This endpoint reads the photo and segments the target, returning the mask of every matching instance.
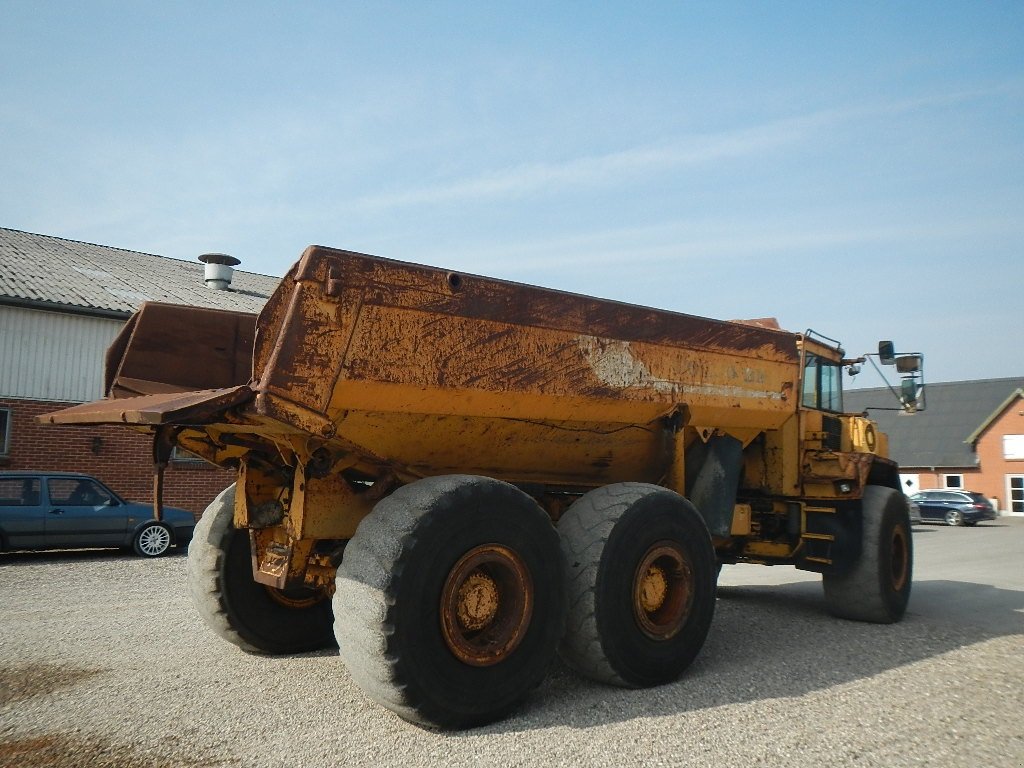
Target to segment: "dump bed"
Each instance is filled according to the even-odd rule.
[[[523,481],[589,485],[621,479],[658,481],[664,474],[671,455],[664,421],[723,429],[744,441],[779,425],[795,412],[799,357],[796,334],[746,324],[701,318],[315,246],[287,273],[258,319],[251,380],[244,392],[217,390],[208,396],[236,408],[235,430],[272,428],[318,438],[365,460],[418,476],[458,470]],[[121,400],[114,421],[145,424],[226,421],[203,406],[204,397],[197,392],[193,410],[164,413],[152,396],[141,411]],[[54,420],[75,421],[69,411]]]

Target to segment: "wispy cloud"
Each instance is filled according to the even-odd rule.
[[[808,251],[818,253],[866,245],[939,244],[975,236],[979,231],[1014,236],[1024,236],[1024,225],[1017,218],[989,217],[915,223],[877,223],[858,226],[848,221],[819,221],[812,227],[805,221],[747,221],[740,228],[736,222],[676,222],[659,226],[609,229],[580,235],[533,240],[498,246],[471,247],[461,252],[448,248],[435,257],[446,259],[450,266],[471,270],[497,272],[511,278],[570,269],[591,269],[611,266],[650,267],[662,264],[759,257],[806,259]],[[426,251],[421,257],[430,260],[434,255]]]
[[[1021,91],[1019,82],[982,89],[951,92],[909,99],[834,108],[762,123],[751,127],[713,133],[688,135],[666,142],[629,148],[604,154],[587,156],[556,162],[540,162],[514,166],[470,177],[362,197],[345,203],[348,210],[376,211],[403,207],[444,204],[478,199],[515,198],[538,191],[555,191],[572,187],[606,186],[642,176],[729,159],[750,156],[803,142],[810,135],[823,129],[879,117],[950,105],[977,98]]]

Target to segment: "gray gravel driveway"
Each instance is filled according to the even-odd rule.
[[[648,690],[619,690],[590,683],[559,665],[515,717],[482,729],[444,735],[415,728],[365,699],[334,653],[284,658],[251,657],[218,640],[199,622],[186,595],[184,555],[149,561],[113,552],[0,553],[0,768],[19,766],[223,766],[461,765],[884,766],[1023,766],[1024,757],[1024,518],[1002,518],[975,528],[917,527],[915,583],[907,617],[898,625],[878,626],[831,619],[824,611],[819,578],[788,567],[728,566],[722,575],[715,621],[702,654],[679,683]]]

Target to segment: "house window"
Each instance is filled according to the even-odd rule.
[[[173,447],[171,455],[171,461],[181,463],[196,463],[205,461],[206,460],[196,454],[191,452],[176,445]]]
[[[959,489],[963,488],[963,474],[948,474],[943,476],[944,478],[944,488]]]
[[[10,434],[11,412],[9,408],[0,408],[0,456],[5,456],[9,453]]]
[[[1024,435],[1019,435],[1009,434],[1003,436],[1003,454],[1005,459],[1024,459]]]

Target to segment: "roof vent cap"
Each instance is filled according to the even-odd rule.
[[[232,280],[233,268],[241,263],[239,259],[223,253],[209,253],[198,256],[199,260],[205,264],[204,280],[207,287],[216,290],[228,290]]]

